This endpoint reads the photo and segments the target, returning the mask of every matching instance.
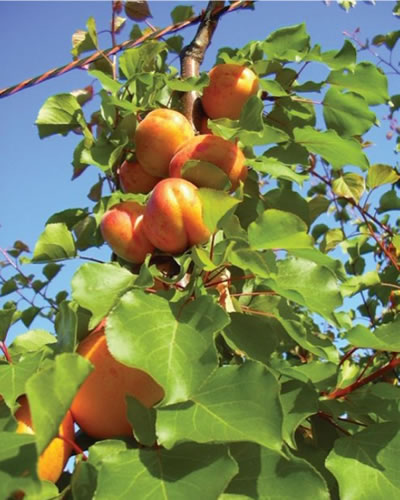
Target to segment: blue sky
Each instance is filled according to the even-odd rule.
[[[0,248],[9,248],[15,240],[21,239],[32,249],[50,214],[69,208],[91,206],[86,193],[97,179],[98,173],[95,167],[90,168],[77,180],[70,182],[72,153],[80,138],[72,134],[67,137],[56,136],[40,141],[34,122],[42,104],[50,95],[71,91],[88,85],[92,80],[84,71],[75,70],[67,74],[0,100],[0,169],[1,173],[0,192],[1,205],[0,216]],[[56,1],[40,2],[0,1],[0,41],[2,47],[0,81],[0,88],[6,87],[55,67],[68,63],[71,59],[71,35],[78,29],[84,29],[89,16],[95,17],[98,31],[109,28],[112,1]],[[375,6],[360,3],[347,14],[332,1],[328,7],[321,1],[260,1],[254,10],[227,14],[221,21],[201,70],[207,70],[213,65],[218,48],[222,46],[240,47],[251,40],[263,39],[272,31],[284,26],[305,22],[313,44],[319,43],[324,50],[339,49],[344,41],[343,31],[351,32],[360,27],[360,39],[371,38],[376,34],[399,29],[400,21],[392,15],[393,2],[378,1]],[[368,152],[372,162],[378,161],[394,164],[396,159],[392,152],[395,143],[384,140],[388,125],[384,121],[382,127],[373,132],[373,140],[379,145]],[[153,25],[163,27],[172,23],[169,14],[173,7],[184,2],[150,1]],[[73,272],[82,262],[67,265],[55,288],[69,289],[69,281]],[[102,49],[112,46],[109,34],[98,35]],[[126,40],[133,22],[129,20],[118,40]],[[111,252],[104,246],[100,251],[91,254],[107,259]],[[12,336],[27,330],[21,322],[12,328]],[[195,27],[180,32],[187,40],[192,39]],[[206,2],[186,2],[199,12]],[[37,321],[32,327],[51,328],[49,322]],[[392,94],[399,82],[394,79],[390,84]],[[25,272],[40,272],[40,267],[36,266]],[[361,59],[371,59],[367,53],[362,53]],[[306,79],[312,79],[316,75],[310,72]],[[0,307],[8,298],[0,298]]]

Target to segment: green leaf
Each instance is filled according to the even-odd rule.
[[[307,127],[294,129],[294,135],[296,143],[303,145],[309,152],[321,155],[326,161],[332,165],[333,169],[337,170],[347,165],[357,166],[366,171],[369,165],[367,158],[363,152],[360,143],[354,139],[341,138],[333,129],[322,133],[308,126]]]
[[[275,59],[287,61],[301,61],[310,49],[310,38],[306,30],[306,25],[304,23],[282,28],[275,31],[268,36],[262,46],[264,53],[271,59]]]
[[[76,311],[77,305],[70,302],[64,301],[60,304],[55,320],[55,329],[57,333],[57,346],[60,352],[74,352],[77,339],[78,320]]]
[[[1,310],[0,311],[0,341],[4,341],[7,335],[7,333],[13,321],[13,317],[16,310],[15,306],[11,308],[5,308]]]
[[[157,434],[160,443],[168,449],[173,447],[177,443],[188,440],[201,443],[231,441],[248,441],[255,442],[274,450],[280,451],[282,444],[281,428],[282,424],[282,413],[279,397],[279,384],[271,373],[261,364],[251,361],[247,361],[241,366],[225,366],[220,368],[210,377],[192,394],[190,401],[164,408],[159,411],[157,419]]]
[[[90,329],[94,328],[109,312],[123,294],[133,286],[134,282],[134,276],[129,271],[114,264],[87,263],[83,265],[77,270],[72,279],[72,295],[74,299],[82,308],[87,309],[93,314],[89,324]]]
[[[377,212],[381,213],[393,210],[400,210],[400,197],[398,197],[396,191],[392,189],[392,190],[385,192],[380,199],[380,205]]]
[[[376,121],[376,115],[370,110],[366,101],[363,97],[358,94],[351,92],[344,94],[332,86],[325,95],[323,102],[323,112],[324,118],[327,128],[334,129],[341,136],[349,136],[362,135],[370,129]]]
[[[92,17],[90,17],[87,22],[88,31],[78,30],[74,33],[72,37],[73,49],[72,48],[71,53],[76,59],[81,53],[97,49],[98,44],[95,19]]]
[[[270,176],[276,179],[282,179],[294,182],[298,184],[302,185],[304,181],[308,179],[309,175],[296,173],[292,168],[277,160],[273,158],[268,158],[264,156],[260,156],[253,160],[246,160],[246,164],[254,169],[259,172]]]
[[[143,21],[149,17],[152,17],[147,0],[126,0],[124,4],[125,10],[126,15],[131,19],[138,22]]]
[[[361,291],[362,290],[369,288],[380,283],[380,278],[378,272],[374,270],[375,271],[370,271],[360,276],[356,276],[352,277],[344,282],[341,287],[342,294],[345,296],[352,296]]]
[[[106,334],[109,350],[117,360],[126,365],[141,369],[152,376],[163,388],[165,392],[164,405],[187,400],[192,392],[211,374],[218,364],[214,344],[214,335],[229,323],[229,317],[221,307],[214,303],[211,296],[202,296],[186,305],[179,303],[170,303],[161,297],[135,290],[125,294],[111,312],[107,319]]]
[[[48,344],[56,343],[56,337],[47,331],[45,330],[35,329],[19,335],[13,340],[12,346],[13,352],[20,352],[24,353],[29,352],[34,352],[40,350],[44,346]]]
[[[357,174],[352,173],[348,173],[334,180],[332,184],[332,189],[335,194],[341,197],[352,199],[358,203],[365,191],[365,178]]]
[[[264,104],[262,100],[258,97],[254,95],[249,98],[244,105],[240,115],[239,124],[240,128],[244,130],[259,132],[264,130],[263,118]]]
[[[362,325],[358,325],[353,328],[347,333],[346,338],[348,342],[357,347],[376,349],[381,351],[400,352],[400,340],[398,334],[400,323],[400,317],[397,317],[394,321],[380,326],[373,332],[368,328]]]
[[[173,79],[165,77],[165,82],[170,89],[175,91],[184,92],[188,92],[192,91],[201,92],[205,87],[209,85],[209,76],[204,72],[198,77],[189,77],[183,80],[177,78],[173,78]]]
[[[329,455],[326,462],[327,467],[337,479],[339,484],[340,498],[345,499],[384,499],[397,498],[400,494],[400,485],[398,472],[395,465],[398,459],[398,451],[400,444],[400,433],[398,423],[383,423],[370,426],[366,429],[351,436],[342,438],[335,441],[334,448]]]
[[[283,438],[288,445],[295,449],[297,448],[295,437],[296,430],[306,418],[314,414],[318,411],[318,395],[311,384],[305,384],[297,380],[290,380],[282,384],[282,388],[280,398],[282,405],[284,418],[283,427]]]
[[[382,164],[374,164],[369,167],[367,178],[367,186],[371,189],[378,187],[385,184],[392,184],[397,182],[400,178],[395,169],[388,165]]]
[[[39,135],[40,139],[56,134],[66,135],[70,132],[80,127],[82,128],[85,134],[85,138],[92,143],[93,138],[87,126],[82,109],[76,98],[70,94],[58,94],[47,99],[41,108],[35,123],[38,127]]]
[[[272,251],[259,252],[254,250],[244,242],[238,242],[233,246],[229,256],[229,261],[234,265],[246,271],[249,271],[259,277],[269,277],[272,273],[276,272],[276,266],[275,257]]]
[[[307,226],[302,219],[293,214],[279,210],[273,209],[267,209],[257,220],[251,223],[248,229],[249,238],[249,242],[252,248],[257,249],[279,249],[302,248],[308,248],[313,246],[313,240],[311,236],[307,234]]]
[[[248,314],[234,313],[230,313],[231,322],[224,330],[224,335],[230,345],[233,344],[234,348],[244,352],[246,356],[268,365],[270,361],[270,357],[275,351],[281,339],[285,334],[285,330],[277,319],[272,317],[254,316]]]
[[[183,166],[181,170],[181,177],[191,182],[199,187],[207,187],[216,190],[229,190],[231,187],[231,183],[228,177],[223,170],[212,163],[201,160],[188,160]]]
[[[372,63],[364,61],[357,64],[354,71],[343,70],[337,71],[332,71],[328,77],[327,82],[339,89],[343,88],[359,94],[364,97],[369,105],[385,104],[389,99],[388,90],[388,83],[386,75]]]
[[[332,319],[331,315],[334,310],[342,304],[341,295],[338,288],[337,280],[330,270],[311,261],[298,258],[289,258],[278,262],[278,271],[277,275],[269,278],[266,282],[273,290],[289,299],[294,301],[307,307],[312,311],[319,313],[327,319]]]
[[[76,256],[75,244],[72,236],[65,223],[55,223],[53,224],[47,224],[43,232],[40,236],[35,246],[32,261],[35,262],[45,262],[69,259]]]
[[[176,6],[171,12],[171,17],[172,21],[174,24],[182,22],[188,19],[193,16],[194,16],[194,12],[192,6],[185,6],[181,5],[183,6]]]
[[[255,444],[247,442],[248,443],[233,443],[230,447],[231,454],[239,466],[239,472],[233,479],[226,489],[225,494],[220,497],[221,500],[247,500],[251,499],[280,500],[286,499],[307,500],[314,498],[320,500],[331,500],[325,481],[313,466],[305,460],[295,457],[287,449],[284,456],[277,452]]]
[[[54,263],[50,263],[43,267],[42,272],[46,278],[50,281],[58,274],[62,267],[62,265]]]
[[[114,93],[118,93],[121,88],[122,84],[111,77],[105,73],[99,70],[90,70],[88,73],[95,78],[100,81],[104,90]]]
[[[68,353],[63,353],[55,358],[54,362],[47,366],[39,372],[30,377],[25,386],[31,412],[33,425],[37,441],[38,451],[40,454],[46,448],[49,443],[58,433],[58,429],[61,422],[70,406],[75,395],[79,387],[91,371],[91,364],[84,358],[76,354]]]
[[[334,50],[332,51],[328,51],[320,55],[320,59],[319,60],[329,66],[331,69],[338,70],[342,69],[353,70],[356,64],[357,52],[353,44],[349,40],[345,40],[343,47],[338,51]]]
[[[393,50],[396,44],[400,37],[400,31],[393,31],[391,32],[390,32],[385,35],[377,35],[373,38],[372,43],[377,46],[384,44],[388,50]]]
[[[27,355],[22,360],[17,363],[0,364],[0,393],[11,410],[15,411],[17,406],[15,402],[18,397],[25,393],[25,384],[30,377],[39,370],[40,363],[43,358],[43,353],[38,351]]]
[[[267,79],[261,79],[260,81],[260,85],[261,89],[267,92],[269,96],[281,97],[289,95],[286,92],[283,88],[280,83],[275,80]]]
[[[176,446],[173,450],[160,449],[156,450],[128,450],[105,459],[98,475],[98,485],[96,491],[96,500],[109,500],[114,497],[123,500],[130,500],[135,497],[150,500],[168,499],[172,500],[185,499],[197,500],[214,499],[218,498],[237,471],[237,465],[228,452],[227,447],[220,445],[200,445],[192,443]]]
[[[240,200],[234,198],[227,193],[218,190],[206,188],[201,188],[197,191],[202,202],[203,208],[203,218],[206,225],[211,232],[214,232],[218,226],[219,222],[222,218],[225,215],[238,204],[240,203]]]
[[[132,425],[135,439],[144,446],[153,446],[157,439],[155,431],[156,415],[156,410],[153,408],[148,408],[143,405],[135,398],[129,395],[126,396],[127,403],[127,411],[128,419]]]

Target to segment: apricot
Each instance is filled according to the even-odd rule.
[[[248,98],[257,93],[259,86],[259,81],[257,75],[250,69],[245,66],[236,64],[221,64],[212,68],[209,73],[210,82],[208,86],[204,88],[203,94],[201,98],[202,105],[207,115],[212,119],[222,118],[239,119],[242,109]]]
[[[157,109],[150,112],[138,125],[135,133],[136,153],[137,159],[145,170],[151,175],[161,177],[167,177],[169,164],[172,157],[180,146],[189,139],[194,136],[194,131],[189,121],[180,113],[174,110],[168,109]]]
[[[247,168],[245,164],[245,158],[241,150],[233,143],[218,136],[207,134],[205,135],[199,135],[188,141],[183,145],[173,157],[170,163],[169,170],[171,177],[183,177],[199,187],[207,187],[215,189],[222,189],[226,181],[226,176],[218,176],[218,170],[212,170],[207,163],[212,164],[219,168],[229,179],[233,191],[238,186],[240,181],[244,181],[247,176]],[[206,163],[197,163],[196,168],[188,170],[186,174],[181,171],[187,161],[196,160]]]
[[[161,179],[160,177],[153,176],[143,169],[139,162],[135,161],[124,161],[119,169],[119,178],[121,187],[124,192],[138,194],[140,193],[145,194],[149,193],[153,188]]]
[[[154,252],[154,247],[147,238],[143,230],[143,221],[144,207],[135,201],[126,201],[115,205],[103,215],[100,225],[101,232],[104,240],[108,243],[115,254],[129,262],[136,263],[141,263],[145,260],[146,254]]]
[[[132,428],[127,417],[126,395],[132,395],[145,406],[150,408],[164,397],[164,391],[154,380],[151,376],[141,370],[123,365],[112,356],[108,349],[105,334],[105,320],[78,345],[77,352],[88,360],[94,365],[94,369],[83,383],[75,397],[71,406],[71,411],[76,422],[88,435],[98,439],[105,439],[120,436],[127,436],[132,435]]]
[[[163,251],[173,254],[180,254],[192,245],[205,243],[210,238],[210,233],[203,220],[203,210],[197,187],[187,180],[176,178],[169,178],[163,180],[156,185],[151,194],[146,206],[143,221],[145,234],[154,246]]]
[[[50,443],[38,459],[38,475],[41,480],[47,480],[55,483],[59,478],[72,452],[72,447],[60,437],[56,437]],[[16,431],[18,433],[34,434],[28,400],[23,396],[18,400],[21,405],[15,413],[15,417],[18,423]],[[69,442],[74,442],[74,424],[71,412],[68,410],[59,428],[59,435],[65,437]]]

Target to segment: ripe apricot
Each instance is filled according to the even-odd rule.
[[[145,260],[146,254],[154,252],[154,247],[147,238],[143,230],[143,221],[144,207],[135,201],[126,201],[115,205],[103,215],[100,226],[101,232],[104,239],[118,256],[130,262],[137,263],[141,263]]]
[[[119,169],[119,179],[122,190],[126,193],[132,193],[136,194],[140,193],[145,194],[149,193],[161,178],[151,175],[136,161],[124,161]]]
[[[203,220],[203,213],[202,204],[195,185],[186,180],[177,178],[169,178],[163,180],[156,185],[151,194],[146,206],[143,220],[144,230],[149,240],[159,249],[174,254],[179,254],[193,245],[205,243],[210,238],[210,233]]]
[[[212,119],[222,118],[239,119],[243,107],[248,98],[257,93],[259,85],[259,81],[257,75],[250,69],[245,66],[236,64],[221,64],[212,68],[209,73],[210,82],[208,86],[204,88],[203,94],[201,100],[204,109],[207,115]]]
[[[57,436],[50,443],[40,456],[38,462],[38,474],[40,479],[55,482],[58,480],[72,452],[72,448],[67,442]],[[15,413],[15,417],[18,423],[16,431],[18,433],[34,434],[29,406],[27,398],[24,396],[18,400],[21,405]],[[64,437],[70,441],[74,441],[74,424],[71,412],[68,410],[59,428],[59,435]]]
[[[75,397],[71,406],[71,411],[76,422],[87,434],[95,438],[102,439],[112,438],[118,436],[128,436],[132,434],[132,427],[127,418],[126,395],[130,395],[134,397],[147,407],[151,407],[164,397],[164,391],[154,380],[151,376],[141,370],[123,365],[112,356],[108,349],[105,334],[105,323],[104,321],[78,345],[77,352],[88,360],[94,365],[94,369],[83,383]]]
[[[152,111],[141,121],[137,127],[135,135],[136,151],[137,160],[141,163],[142,167],[151,175],[161,177],[167,177],[169,163],[172,157],[180,146],[195,135],[190,123],[185,116],[174,110],[161,108]]]
[[[219,176],[217,170],[210,170],[209,166],[206,163],[212,164],[219,168],[229,179],[232,189],[236,189],[240,181],[244,181],[247,176],[247,168],[245,164],[245,158],[241,150],[233,143],[218,136],[207,134],[205,135],[199,135],[188,141],[183,145],[173,157],[170,163],[169,170],[171,177],[183,177],[190,181],[198,187],[207,187],[217,189],[222,189],[226,179],[225,176]],[[182,169],[187,161],[191,160],[197,160],[205,164],[197,164],[195,169],[187,171],[187,174],[182,174]]]

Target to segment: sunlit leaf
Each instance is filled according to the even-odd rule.
[[[63,260],[72,258],[76,256],[75,244],[72,236],[65,223],[54,223],[52,224],[47,224],[45,230],[40,236],[35,246],[33,254],[33,262],[45,262]]]

